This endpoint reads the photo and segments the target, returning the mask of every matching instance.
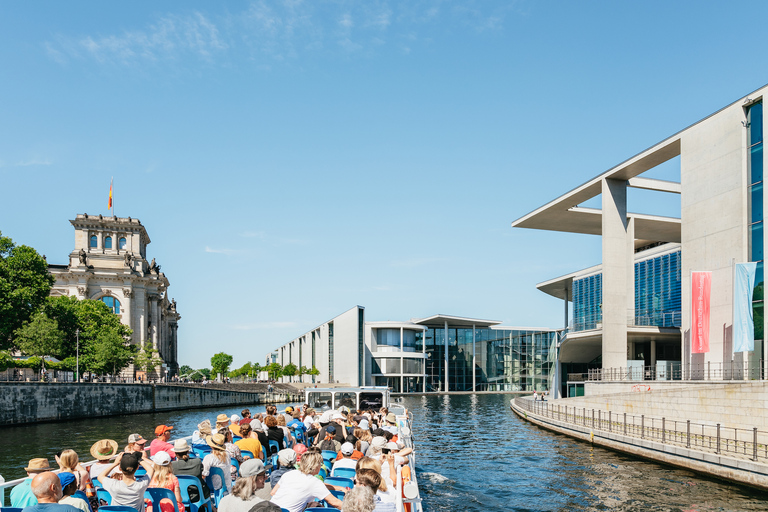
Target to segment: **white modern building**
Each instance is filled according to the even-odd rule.
[[[147,246],[151,241],[144,227],[138,219],[131,218],[107,217],[100,215],[77,214],[76,219],[70,221],[75,230],[75,246],[66,265],[49,265],[49,270],[56,280],[51,292],[52,296],[74,296],[80,299],[93,299],[105,302],[133,332],[132,343],[142,346],[148,341],[157,350],[170,376],[178,372],[178,322],[181,317],[176,308],[176,301],[168,298],[169,281],[154,259],[147,261]]]
[[[283,366],[290,364],[318,369],[317,376],[282,377],[284,381],[319,383],[342,383],[354,386],[367,385],[388,386],[396,393],[415,393],[439,391],[498,390],[548,390],[553,359],[550,355],[557,337],[556,330],[546,329],[503,327],[496,321],[441,315],[406,321],[365,321],[365,308],[357,306],[281,346],[267,357],[267,362],[276,362]]]
[[[603,380],[627,378],[629,368],[644,367],[640,378],[722,379],[765,378],[765,355],[763,296],[765,231],[762,226],[765,215],[763,177],[766,155],[763,149],[763,103],[768,85],[742,98],[606,171],[511,223],[515,227],[596,235],[602,238],[602,260],[597,266],[541,283],[538,288],[565,301],[567,335],[559,347],[563,378],[567,381],[568,366],[588,365]],[[704,271],[712,277],[707,329],[698,323],[697,341],[705,335],[710,346],[705,350],[692,349],[692,274]],[[647,210],[647,204],[628,204],[627,189],[637,188],[680,197],[680,218],[633,212]],[[742,301],[751,302],[754,321],[754,350],[736,351],[734,344],[734,305]],[[738,263],[756,262],[755,288],[739,296],[734,290],[734,275]],[[680,182],[649,179],[643,174],[669,161],[679,162]],[[599,196],[602,208],[587,208],[584,203]],[[573,323],[567,317],[569,301],[573,310]],[[675,362],[681,369],[670,375]]]

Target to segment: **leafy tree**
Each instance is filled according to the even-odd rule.
[[[124,368],[128,366],[136,357],[137,347],[128,343],[113,330],[108,330],[99,334],[91,347],[95,360],[100,362],[96,370],[99,374],[110,373],[115,376]]]
[[[132,332],[128,327],[121,323],[119,319],[106,304],[98,300],[75,300],[74,305],[75,313],[80,331],[79,337],[80,341],[80,357],[81,371],[87,371],[99,374],[108,370],[103,364],[102,358],[103,352],[100,347],[111,343],[115,346],[115,337],[110,334],[108,339],[104,337],[111,333],[117,336],[127,343],[131,336]],[[74,349],[69,353],[74,354]]]
[[[134,365],[139,369],[144,371],[149,375],[158,367],[162,365],[162,360],[158,355],[158,351],[153,346],[150,341],[144,343],[143,349],[134,357]]]
[[[275,362],[268,365],[265,369],[268,372],[269,378],[275,380],[281,376],[283,368],[280,364]]]
[[[3,237],[0,232],[0,349],[13,348],[12,338],[15,331],[23,326],[41,306],[49,294],[55,279],[48,271],[47,261],[32,248],[24,245],[16,246],[9,237]]]
[[[228,354],[221,352],[216,354],[211,358],[212,372],[215,375],[220,375],[225,376],[233,360],[232,356]]]
[[[305,366],[301,366],[299,369],[298,374],[300,378],[300,382],[303,375],[309,375],[311,370]]]
[[[48,317],[57,321],[59,330],[63,333],[64,343],[62,357],[76,356],[77,342],[76,332],[78,328],[85,330],[80,326],[77,312],[81,302],[75,296],[59,296],[57,297],[48,297],[43,304],[41,309]]]
[[[182,376],[186,376],[195,370],[193,368],[187,365],[182,365],[179,369],[179,375]]]
[[[241,367],[237,369],[230,372],[229,377],[250,376],[252,369],[252,363],[249,361]]]
[[[56,320],[49,319],[43,312],[39,312],[34,315],[30,321],[25,323],[24,326],[16,330],[14,344],[26,355],[43,357],[50,356],[58,358],[62,356],[64,344],[64,337],[62,332],[58,328]]]
[[[282,372],[284,376],[288,376],[289,377],[289,381],[292,381],[292,377],[297,375],[298,373],[298,369],[296,365],[292,363],[290,363],[284,367],[283,368]]]
[[[313,377],[313,382],[315,381],[315,377],[320,374],[320,371],[314,366],[313,365],[311,369],[308,373]]]
[[[203,375],[205,379],[210,380],[211,378],[211,370],[207,368],[203,368],[198,370]]]

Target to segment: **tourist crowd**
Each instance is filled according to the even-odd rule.
[[[330,506],[349,512],[396,512],[397,480],[411,478],[406,456],[413,451],[399,442],[396,416],[385,408],[378,411],[349,410],[345,407],[317,412],[306,404],[301,408],[288,407],[280,413],[274,405],[267,405],[266,412],[253,414],[245,408],[240,415],[218,415],[213,423],[207,418],[198,424],[189,443],[185,438],[171,442],[173,426],[157,425],[151,443],[137,432],[128,436],[126,445],[121,451],[116,441],[108,439],[97,441],[89,450],[96,462],[85,468],[75,451],[68,448],[55,456],[60,472],[54,473],[46,458],[31,459],[25,469],[29,477],[10,491],[11,506],[24,508],[24,512],[95,512],[107,502],[99,496],[98,487],[107,491],[112,505],[131,507],[138,512],[151,512],[152,501],[144,499],[147,488],[165,488],[173,494],[179,512],[187,512],[182,494],[187,496],[187,504],[222,495],[214,512],[300,512],[310,506]],[[343,472],[352,479],[353,485],[337,485],[325,479]],[[182,489],[177,475],[195,476],[200,484]],[[175,512],[171,499],[162,499],[156,512]]]

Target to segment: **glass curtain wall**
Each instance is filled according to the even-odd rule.
[[[671,253],[635,263],[635,325],[646,326],[681,327],[681,251]]]
[[[546,390],[555,355],[549,353],[555,333],[549,332],[480,328],[475,330],[475,351],[477,366],[475,370],[476,390]],[[448,391],[472,391],[472,328],[448,328]],[[427,391],[445,391],[445,328],[430,328],[425,331]],[[417,351],[421,347],[417,339]]]
[[[573,331],[579,331],[595,329],[602,320],[602,274],[596,274],[579,279],[574,279],[572,295],[573,297]]]
[[[755,347],[762,347],[764,319],[764,245],[763,222],[763,113],[762,102],[757,102],[748,108],[747,113],[749,154],[748,163],[749,185],[748,189],[749,205],[749,247],[750,261],[757,262],[753,300],[753,308]]]

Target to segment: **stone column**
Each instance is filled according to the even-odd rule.
[[[602,183],[602,324],[602,363],[604,369],[627,368],[627,319],[631,296],[634,303],[634,279],[628,278],[632,269],[633,249],[634,241],[633,225],[627,219],[627,181],[603,178]]]

